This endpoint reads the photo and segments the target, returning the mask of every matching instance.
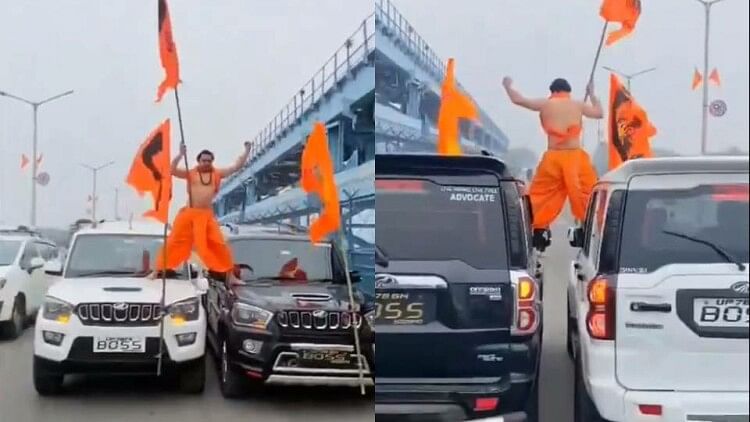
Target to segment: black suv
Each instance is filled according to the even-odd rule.
[[[457,421],[461,420],[516,421],[537,421],[538,371],[541,354],[542,330],[541,283],[536,274],[536,257],[532,244],[530,203],[520,190],[521,184],[511,176],[503,162],[488,155],[450,157],[418,154],[383,154],[376,157],[376,309],[374,320],[378,350],[376,361],[378,369],[375,391],[377,421]]]
[[[362,353],[363,380],[367,386],[373,386],[374,334],[368,321],[368,313],[374,309],[374,303],[366,303],[363,294],[355,288],[355,313],[349,312],[349,297],[341,252],[335,244],[326,242],[312,246],[306,233],[280,226],[265,227],[261,226],[238,225],[231,227],[228,237],[236,264],[235,273],[244,284],[229,287],[222,276],[209,274],[210,288],[204,300],[208,315],[208,343],[219,361],[221,392],[226,397],[237,397],[263,384],[358,386],[360,381],[352,324],[358,328]],[[359,274],[352,272],[352,282],[359,281]]]

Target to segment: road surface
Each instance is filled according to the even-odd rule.
[[[325,421],[374,421],[372,397],[359,397],[357,390],[299,389],[286,388],[274,390],[263,396],[230,401],[223,399],[220,394],[214,365],[207,365],[207,388],[202,396],[184,396],[161,388],[157,380],[146,378],[75,378],[67,384],[68,392],[62,396],[51,398],[39,397],[33,388],[31,376],[32,357],[32,329],[27,330],[22,338],[15,341],[0,340],[0,422],[79,422],[83,416],[84,420],[116,422],[152,421],[203,422],[209,420],[229,421],[252,420],[273,422],[302,421],[308,422]],[[542,422],[572,422],[573,368],[565,349],[565,292],[567,267],[573,255],[572,249],[568,247],[565,235],[566,222],[561,221],[553,232],[553,246],[547,251],[545,259],[545,330],[540,393]]]

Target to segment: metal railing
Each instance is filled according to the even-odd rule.
[[[374,14],[370,14],[343,44],[324,64],[297,92],[290,100],[255,137],[251,142],[250,158],[243,168],[248,167],[267,151],[269,147],[310,110],[314,108],[351,73],[353,69],[363,62],[367,61],[369,56],[374,49]],[[241,171],[226,179],[224,184],[242,175]]]

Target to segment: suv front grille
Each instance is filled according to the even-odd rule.
[[[76,306],[76,314],[84,325],[130,326],[135,325],[157,325],[161,317],[161,308],[160,304],[146,303],[87,303]]]
[[[348,312],[340,311],[306,311],[288,310],[277,313],[277,320],[280,326],[284,328],[319,330],[344,330],[352,328],[352,322],[359,329],[362,325],[362,317],[356,313],[352,314]]]

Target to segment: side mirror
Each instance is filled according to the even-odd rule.
[[[584,232],[582,227],[569,227],[567,236],[570,246],[574,248],[582,248],[584,244]]]
[[[33,257],[35,258],[31,258],[29,267],[28,269],[29,273],[30,273],[35,270],[41,268],[45,266],[46,262],[43,258],[39,257]]]
[[[362,278],[361,275],[359,271],[350,271],[349,275],[352,283],[358,283],[360,282]]]
[[[54,276],[62,276],[63,269],[60,261],[55,260],[53,261],[49,261],[45,263],[43,267],[46,274]]]

